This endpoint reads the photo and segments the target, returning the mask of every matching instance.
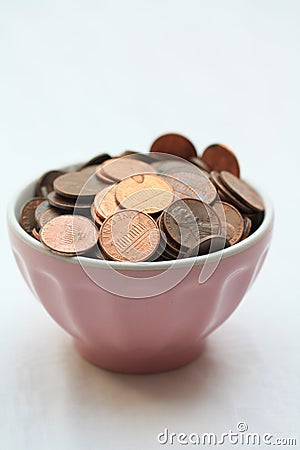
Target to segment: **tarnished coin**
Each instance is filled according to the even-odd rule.
[[[241,241],[247,238],[249,235],[251,231],[252,222],[250,218],[248,216],[244,216],[244,227],[243,234],[241,238]]]
[[[161,136],[156,139],[153,143],[150,149],[150,152],[156,152],[174,154],[172,155],[178,156],[182,158],[187,159],[194,156],[197,156],[197,152],[193,144],[185,137],[179,134],[174,133],[170,133]]]
[[[74,256],[74,254],[83,254],[91,249],[97,244],[98,236],[98,230],[91,220],[85,217],[77,215],[60,215],[46,223],[40,231],[41,241],[51,250],[59,254]]]
[[[51,170],[42,175],[39,179],[36,184],[36,197],[47,197],[48,193],[50,193],[53,189],[53,184],[55,179],[59,176],[64,174],[65,172],[58,170]]]
[[[193,196],[201,200],[206,203],[210,204],[214,202],[216,198],[217,194],[216,188],[212,183],[208,177],[198,170],[194,169],[194,171],[180,172],[171,175],[175,177],[180,181],[191,188],[196,194],[196,196]]]
[[[116,200],[116,192],[117,184],[115,184],[110,187],[105,189],[104,192],[102,190],[95,198],[94,204],[96,213],[100,218],[105,219],[114,213],[119,209],[119,206]]]
[[[146,261],[154,255],[160,243],[160,234],[157,226],[154,220],[148,215],[142,212],[131,210],[126,210],[117,212],[105,220],[100,230],[99,237],[99,242],[101,247],[110,258],[117,261],[130,261],[134,262],[141,261]]]
[[[244,228],[244,221],[242,216],[238,210],[232,205],[228,203],[224,202],[214,202],[216,203],[212,206],[218,215],[221,222],[222,228],[226,237],[226,239],[230,245],[233,245],[241,240],[243,234]]]
[[[71,198],[76,198],[80,195],[81,198],[86,197],[94,197],[99,191],[105,187],[105,184],[102,182],[95,176],[90,177],[86,174],[82,172],[70,172],[55,178],[53,186],[56,193],[64,197]]]
[[[204,151],[201,157],[201,160],[208,165],[210,169],[219,172],[225,170],[232,173],[238,177],[240,176],[240,172],[239,165],[238,161],[233,151],[228,147],[223,144],[214,144],[207,147]]]
[[[171,175],[163,174],[158,174],[158,176],[159,176],[166,180],[172,188],[173,188],[175,197],[184,198],[198,198],[198,196],[194,189],[188,185],[187,185],[176,177]]]
[[[192,157],[188,159],[190,160],[189,161],[195,165],[201,170],[209,173],[211,170],[209,166],[199,157]]]
[[[246,204],[242,202],[228,190],[224,184],[223,184],[219,173],[215,171],[211,171],[210,175],[210,179],[217,189],[218,191],[219,196],[221,200],[232,204],[242,213],[249,214],[253,213],[253,210],[249,208]]]
[[[54,218],[59,216],[63,214],[62,210],[60,210],[56,208],[54,208],[49,205],[46,210],[43,211],[40,216],[39,219],[38,223],[41,229],[47,222],[48,222]]]
[[[224,249],[230,245],[226,239],[223,235],[212,235],[205,238],[200,242],[199,249],[199,255],[203,255],[216,252]]]
[[[142,174],[129,177],[119,182],[119,183],[116,187],[116,198],[117,200],[123,208],[139,210],[151,214],[159,212],[168,207],[172,202],[174,195],[173,189],[167,181],[154,174]]]
[[[25,203],[22,208],[20,214],[20,224],[25,231],[30,234],[32,234],[32,231],[37,225],[35,218],[35,211],[38,206],[45,201],[45,198],[41,197],[35,197],[37,198],[33,198]]]
[[[260,226],[262,224],[264,217],[264,212],[258,212],[250,214],[248,216],[251,221],[252,225],[251,226],[251,234],[255,232]]]
[[[182,199],[175,202],[164,212],[163,217],[164,225],[168,235],[178,244],[186,248],[193,248],[198,245],[203,238],[215,234],[219,234],[221,230],[221,225],[217,214],[208,204],[196,199]]]
[[[79,170],[79,171],[81,174],[85,174],[85,176],[89,177],[96,174],[97,168],[98,170],[98,165],[88,165],[90,166],[86,166]]]
[[[90,200],[85,198],[81,198],[78,200],[60,196],[54,191],[53,191],[48,194],[47,198],[50,205],[65,211],[72,211],[75,209],[88,209],[91,207],[92,201],[87,201]]]
[[[111,158],[111,156],[105,153],[104,153],[96,156],[91,159],[82,166],[80,170],[81,170],[89,166],[92,166],[97,165],[97,166],[107,160]]]
[[[110,161],[102,167],[102,172],[103,170],[105,176],[115,181],[119,181],[125,178],[136,174],[151,173],[157,173],[152,165],[137,159],[132,158],[128,157],[124,157],[122,158],[118,158],[112,161]]]
[[[258,194],[249,184],[233,175],[233,174],[227,171],[220,171],[220,177],[225,186],[239,199],[243,202],[249,207],[256,211],[260,212],[264,211],[264,206],[263,202],[261,198]]]
[[[179,158],[177,159],[169,159],[161,158],[156,161],[152,162],[152,166],[154,167],[158,174],[170,174],[187,171],[190,164],[186,161]],[[159,156],[166,156],[164,155],[160,155],[159,153]]]
[[[38,229],[40,226],[40,217],[43,212],[48,208],[49,208],[49,204],[48,200],[44,200],[44,202],[40,203],[35,210],[35,219]]]

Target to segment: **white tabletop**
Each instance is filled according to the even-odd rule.
[[[231,430],[236,431],[238,422],[247,422],[249,432],[268,433],[281,438],[297,438],[300,447],[299,332],[300,305],[299,272],[299,174],[300,34],[299,21],[300,7],[297,1],[284,2],[268,0],[247,2],[233,1],[122,1],[50,2],[3,0],[0,6],[0,121],[2,232],[0,236],[2,250],[0,321],[0,448],[4,450],[99,450],[150,450],[158,448],[196,448],[192,444],[184,446],[178,443],[162,446],[156,438],[166,428],[172,433],[214,433],[219,436]],[[69,338],[50,318],[26,287],[10,252],[4,220],[4,210],[10,195],[44,171],[88,158],[103,151],[115,154],[124,149],[146,151],[154,138],[168,130],[186,134],[201,151],[207,145],[218,140],[231,145],[239,157],[243,175],[265,188],[275,203],[276,223],[273,244],[260,276],[233,316],[210,337],[202,355],[186,367],[168,373],[140,376],[116,374],[91,366],[77,354]]]

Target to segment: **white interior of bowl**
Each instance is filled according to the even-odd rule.
[[[9,204],[8,213],[8,221],[9,225],[19,237],[30,246],[43,253],[51,254],[52,257],[62,259],[70,263],[77,264],[81,262],[85,265],[102,268],[110,268],[126,270],[164,270],[168,268],[180,268],[191,264],[192,261],[197,265],[216,261],[217,259],[230,257],[235,254],[239,253],[252,246],[265,235],[273,219],[273,206],[269,199],[262,190],[255,187],[263,199],[265,206],[265,214],[264,219],[260,227],[251,235],[244,240],[236,244],[221,251],[222,255],[218,251],[209,255],[198,256],[194,258],[184,259],[180,259],[173,261],[147,262],[121,262],[100,260],[84,257],[68,257],[57,255],[51,252],[42,244],[23,230],[19,223],[19,216],[22,205],[34,195],[35,182],[32,182],[14,197]]]

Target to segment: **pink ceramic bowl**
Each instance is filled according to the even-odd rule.
[[[266,208],[265,218],[259,229],[247,239],[221,252],[195,258],[168,262],[120,263],[89,259],[84,257],[74,258],[61,257],[51,253],[21,228],[18,222],[20,206],[33,195],[34,182],[11,201],[8,213],[8,225],[12,249],[21,273],[31,290],[58,324],[72,336],[77,349],[83,357],[95,364],[107,369],[130,373],[145,373],[169,370],[188,363],[200,353],[206,337],[229,317],[236,308],[260,271],[270,245],[273,223],[273,209],[267,197],[262,195]]]

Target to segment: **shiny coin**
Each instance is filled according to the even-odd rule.
[[[108,218],[103,224],[100,230],[99,237],[99,242],[101,247],[110,258],[117,261],[130,261],[134,262],[141,261],[146,261],[154,255],[160,243],[160,234],[157,226],[155,222],[149,215],[133,210],[126,210],[117,212]]]
[[[232,173],[223,170],[220,174],[220,178],[224,184],[231,192],[235,196],[239,199],[249,207],[256,211],[262,212],[264,209],[264,205],[261,198],[253,188],[249,184],[233,175]]]
[[[33,228],[32,232],[32,236],[39,241],[41,241],[41,239],[39,233],[36,229],[37,228]]]
[[[210,169],[219,172],[225,170],[232,173],[238,177],[240,176],[240,171],[238,161],[235,155],[232,150],[228,147],[222,144],[213,144],[206,148],[201,156],[201,160],[208,165]]]
[[[93,221],[98,227],[102,226],[102,225],[104,221],[104,219],[102,219],[97,215],[96,210],[94,205],[92,205],[91,208],[91,216]]]
[[[110,187],[106,188],[105,190],[100,192],[95,198],[94,205],[96,214],[98,215],[100,219],[105,219],[116,212],[120,208],[116,200],[116,190],[117,184],[115,184]]]
[[[168,207],[172,202],[174,195],[173,189],[169,183],[157,175],[145,174],[131,176],[121,181],[116,187],[116,198],[122,208],[133,209],[145,212],[151,214],[157,213]]]
[[[97,243],[98,235],[98,231],[95,225],[88,218],[77,215],[60,215],[46,223],[40,231],[41,240],[49,249],[66,256],[72,256],[75,254],[83,254],[93,248]]]
[[[236,208],[230,204],[225,202],[214,202],[216,203],[212,206],[218,215],[222,225],[226,239],[230,245],[233,245],[241,240],[243,234],[244,228],[244,221],[242,216]],[[224,218],[226,220],[221,220]]]
[[[150,152],[156,152],[172,154],[178,156],[182,158],[187,159],[194,156],[197,156],[197,152],[194,146],[188,139],[183,136],[179,134],[174,133],[170,133],[161,136],[154,141],[150,149]]]
[[[59,176],[63,175],[66,172],[55,170],[51,170],[42,175],[39,179],[36,184],[36,197],[47,197],[48,193],[50,193],[53,189],[53,184],[55,179]]]
[[[197,199],[182,199],[175,202],[167,209],[163,215],[164,226],[168,235],[178,244],[186,249],[193,248],[199,244],[202,239],[213,234],[219,234],[221,230],[221,226],[220,221],[215,211],[208,205]]]
[[[21,210],[20,215],[20,224],[25,231],[30,234],[32,234],[32,231],[37,225],[35,217],[35,211],[38,206],[46,200],[42,197],[37,197],[30,200],[24,204]]]

